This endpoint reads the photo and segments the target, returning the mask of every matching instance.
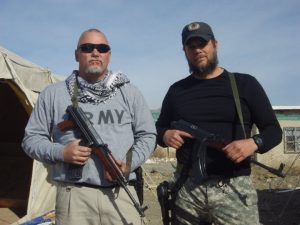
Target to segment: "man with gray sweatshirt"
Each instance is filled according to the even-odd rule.
[[[129,80],[123,73],[113,73],[108,70],[111,52],[107,39],[103,33],[96,29],[90,29],[81,34],[75,54],[76,60],[79,64],[79,69],[74,71],[66,80],[49,86],[40,94],[25,130],[25,134],[22,144],[24,151],[32,158],[52,165],[53,171],[53,180],[58,181],[56,201],[56,224],[88,225],[117,224],[141,224],[142,220],[124,189],[119,187],[104,169],[102,163],[93,152],[91,148],[80,145],[80,133],[77,129],[64,131],[60,130],[57,125],[67,118],[66,107],[76,102],[83,110],[104,143],[108,145],[121,171],[129,173],[129,180],[136,179],[133,171],[144,163],[154,150],[156,143],[156,131],[150,111],[141,93]],[[69,176],[70,168],[75,165],[82,166],[82,173],[80,177],[75,179]],[[132,185],[128,187],[136,199],[136,194]]]

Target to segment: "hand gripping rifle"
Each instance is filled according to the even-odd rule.
[[[208,146],[213,147],[217,149],[221,149],[227,145],[229,141],[225,141],[223,138],[199,128],[199,127],[193,124],[183,120],[179,120],[177,121],[173,121],[170,126],[174,129],[181,130],[191,134],[192,135],[198,140],[200,141],[200,147],[202,143]],[[281,163],[278,169],[273,168],[259,162],[251,157],[249,157],[250,162],[255,164],[265,169],[271,173],[276,175],[280,177],[285,177],[285,174],[283,173],[283,169],[285,165]],[[199,160],[198,164],[197,169],[200,173],[200,174],[205,176],[206,172],[205,155],[205,151],[204,151],[196,153],[198,154]],[[206,149],[201,149],[204,150]]]
[[[115,180],[126,192],[132,201],[134,206],[140,215],[141,217],[145,217],[144,211],[135,199],[129,190],[127,186],[128,181],[123,174],[119,167],[116,163],[116,161],[108,147],[108,145],[104,143],[85,114],[83,110],[79,107],[68,106],[66,111],[69,115],[71,120],[66,120],[58,124],[58,127],[63,131],[77,127],[81,132],[85,145],[93,149],[93,153],[98,157],[103,164],[104,169],[109,173],[113,180]],[[75,177],[79,176],[78,175],[78,171],[74,170],[75,172]]]

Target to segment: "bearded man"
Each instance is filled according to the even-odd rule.
[[[259,219],[257,203],[257,193],[251,182],[250,177],[251,170],[249,157],[256,153],[264,153],[280,143],[282,132],[267,95],[257,80],[251,75],[239,73],[231,73],[218,65],[217,49],[218,43],[210,26],[203,22],[193,22],[184,27],[182,33],[182,44],[191,74],[187,77],[173,84],[169,89],[163,101],[160,115],[156,123],[159,145],[176,148],[177,170],[181,184],[180,190],[176,182],[176,200],[172,211],[173,219],[172,224],[189,224],[193,225],[204,224],[250,225],[259,224]],[[172,121],[183,120],[210,133],[223,137],[228,143],[221,148],[201,143],[188,132],[172,127]],[[230,81],[230,75],[236,81],[243,123],[239,119],[232,85]],[[250,134],[254,123],[259,128],[259,134],[254,135]],[[205,173],[200,173],[198,169],[200,164],[205,166]],[[199,154],[205,156],[198,159]]]

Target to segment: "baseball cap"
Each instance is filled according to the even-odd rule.
[[[194,37],[198,37],[203,39],[206,41],[213,40],[215,39],[214,36],[213,32],[211,28],[207,23],[201,22],[193,22],[189,24],[188,24],[183,28],[182,33],[182,44],[185,45],[189,39],[193,38]]]

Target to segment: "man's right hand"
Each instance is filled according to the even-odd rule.
[[[84,165],[90,157],[92,150],[91,148],[79,145],[81,140],[74,140],[65,145],[63,151],[64,161],[68,163],[71,163],[79,165]]]
[[[186,132],[179,130],[169,129],[171,130],[168,130],[164,133],[163,140],[166,145],[173,148],[178,149],[184,144],[184,138],[194,138],[192,135]]]

